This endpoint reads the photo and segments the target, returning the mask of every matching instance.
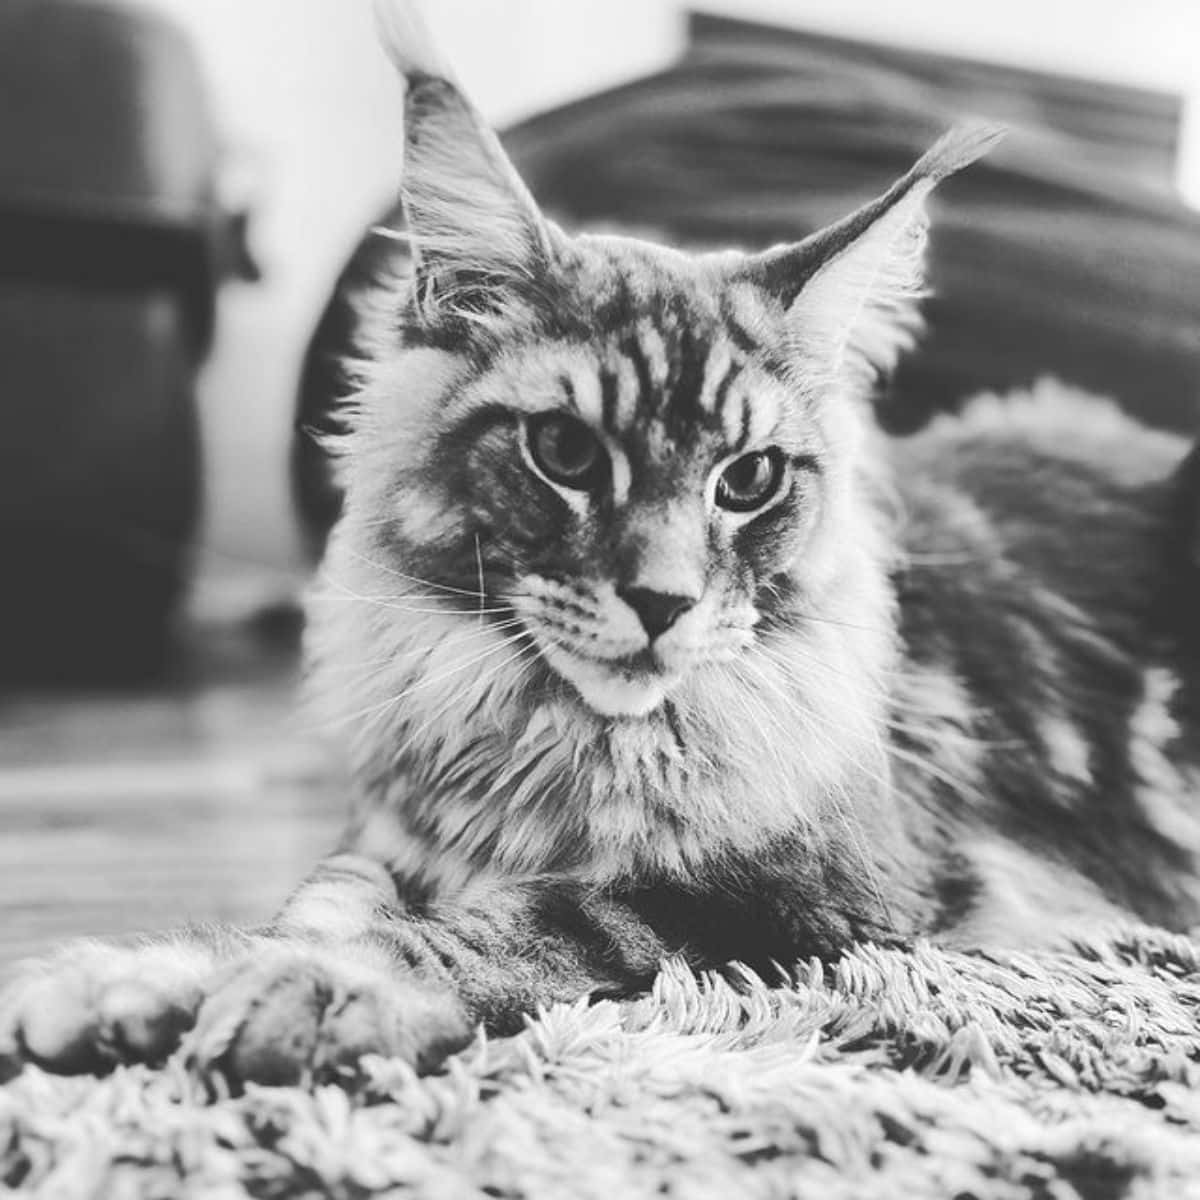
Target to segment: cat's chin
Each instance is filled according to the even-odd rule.
[[[552,647],[543,649],[543,655],[550,666],[575,689],[583,703],[600,716],[634,718],[647,716],[661,705],[669,689],[679,680],[675,675],[648,671],[632,671],[571,655],[557,648]]]

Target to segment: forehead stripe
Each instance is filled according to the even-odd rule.
[[[676,356],[671,364],[672,368],[667,384],[670,395],[670,404],[676,415],[687,417],[701,408],[708,363],[708,347],[701,342],[687,326],[681,328],[677,337]]]
[[[632,366],[636,379],[636,394],[634,398],[634,406],[640,403],[649,403],[653,390],[650,365],[643,344],[637,336],[629,336],[623,340],[620,349],[623,356]]]
[[[754,357],[764,368],[781,377],[786,377],[788,373],[787,365],[774,345],[773,322],[770,313],[764,308],[762,298],[752,290],[737,286],[726,298],[722,311],[727,332],[734,345],[747,357]]]
[[[744,363],[730,359],[729,368],[718,383],[714,392],[714,411],[718,416],[722,415],[732,387],[742,372]]]
[[[601,399],[601,423],[603,428],[611,433],[616,433],[618,429],[618,418],[619,381],[615,371],[608,367],[601,367],[599,373],[599,383]]]
[[[747,355],[752,355],[757,353],[763,348],[759,343],[740,322],[730,314],[726,316],[726,323],[730,338],[736,347]]]

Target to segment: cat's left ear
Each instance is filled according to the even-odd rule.
[[[414,263],[416,307],[422,322],[461,321],[484,323],[510,306],[514,290],[535,285],[546,268],[551,252],[551,231],[491,129],[454,80],[453,74],[434,44],[415,0],[375,0],[376,21],[383,47],[407,83],[402,198]]]
[[[743,275],[784,307],[789,359],[803,380],[819,384],[836,377],[871,378],[894,367],[901,353],[912,345],[921,327],[919,304],[924,295],[924,256],[928,223],[926,201],[935,184],[985,154],[1003,135],[1003,129],[991,127],[956,128],[944,136],[887,192],[835,224],[817,232],[799,244],[774,248],[749,260]]]

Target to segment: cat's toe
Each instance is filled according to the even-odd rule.
[[[230,969],[205,1002],[187,1045],[192,1068],[220,1074],[235,1087],[247,1082],[272,1085],[305,1084],[348,1076],[366,1053],[401,1058],[420,1069],[428,1069],[470,1040],[471,1026],[454,994],[405,980],[386,967],[347,953],[294,947]]]
[[[208,955],[200,949],[173,944],[127,948],[88,943],[67,948],[52,958],[25,968],[0,996],[0,1072],[9,1077],[29,1061],[59,1074],[103,1074],[121,1063],[160,1063],[173,1051],[192,1022],[202,994],[200,979],[212,966]]]
[[[166,992],[153,984],[124,978],[107,987],[99,999],[99,1033],[119,1061],[158,1062],[163,1060],[178,1046],[183,1035],[193,1025],[201,994],[199,987]]]
[[[300,1083],[311,1062],[322,1015],[327,999],[323,974],[313,959],[277,951],[261,959],[242,962],[224,972],[203,1004],[195,1027],[188,1041],[188,1060],[193,1067],[217,1070],[232,1081],[282,1085]]]
[[[383,987],[350,987],[343,993],[340,1003],[329,1005],[322,1023],[319,1053],[323,1065],[335,1068],[357,1062],[364,1054],[373,1053],[400,1058],[424,1073],[437,1067],[447,1057],[466,1046],[475,1031],[459,998],[450,990],[392,976]]]
[[[13,984],[5,1002],[5,1055],[15,1070],[27,1060],[59,1073],[100,1073],[113,1065],[102,1048],[98,1008],[91,979],[86,972],[64,965],[56,969],[33,972]]]

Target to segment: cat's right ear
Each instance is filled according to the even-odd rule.
[[[798,368],[800,377],[823,385],[838,378],[860,384],[892,369],[921,326],[919,305],[924,293],[924,258],[928,217],[925,204],[934,186],[986,153],[1003,135],[1003,129],[986,124],[953,128],[885,193],[798,244],[782,246],[752,257],[739,272],[782,307],[789,361]]]
[[[420,321],[427,324],[468,321],[484,324],[505,309],[515,290],[535,289],[550,260],[550,230],[494,134],[452,78],[452,73],[439,53],[413,0],[375,0],[376,19],[384,49],[407,83],[402,199],[414,261],[416,308]]]

